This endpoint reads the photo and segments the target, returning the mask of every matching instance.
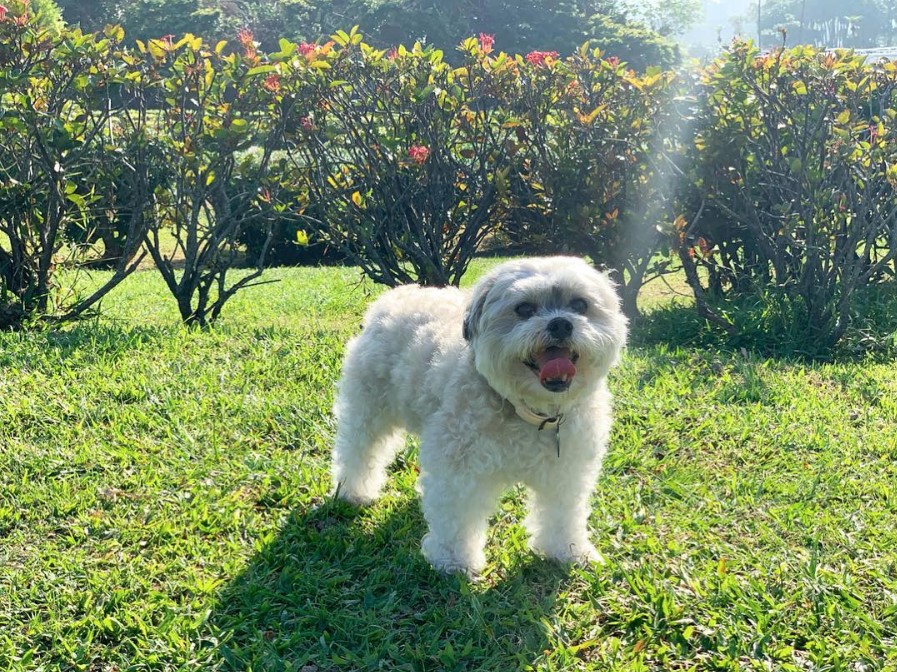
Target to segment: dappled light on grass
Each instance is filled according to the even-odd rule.
[[[371,297],[354,269],[277,269],[277,284],[246,290],[220,325],[204,332],[182,328],[176,311],[158,312],[166,303],[158,276],[138,272],[125,283],[107,318],[62,332],[0,335],[0,667],[11,670],[96,668],[209,670],[464,669],[832,669],[849,664],[884,670],[895,664],[891,567],[897,562],[894,499],[897,387],[891,363],[804,364],[795,359],[770,359],[687,338],[682,318],[662,323],[658,295],[654,340],[638,335],[611,380],[617,414],[605,469],[595,491],[591,524],[605,567],[565,568],[533,558],[526,546],[522,492],[509,491],[492,520],[485,577],[479,582],[434,574],[417,550],[424,527],[415,490],[416,454],[411,442],[392,470],[385,497],[373,507],[358,510],[329,499],[330,404],[343,348]],[[881,303],[881,329],[893,313]],[[495,262],[476,261],[476,273]]]

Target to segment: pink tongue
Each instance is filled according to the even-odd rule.
[[[565,348],[548,348],[538,360],[540,382],[544,383],[545,381],[562,379],[566,376],[568,380],[574,378],[577,369],[569,357],[569,351]]]

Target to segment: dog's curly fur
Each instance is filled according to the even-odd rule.
[[[420,436],[420,486],[423,512],[429,528],[422,550],[435,569],[479,573],[485,563],[484,547],[488,520],[502,492],[517,482],[527,485],[531,495],[526,523],[534,551],[556,560],[579,562],[601,559],[586,533],[591,494],[606,450],[611,420],[611,397],[606,384],[607,373],[617,360],[626,338],[626,323],[611,281],[582,260],[570,257],[543,257],[501,264],[477,283],[470,295],[453,288],[402,287],[388,291],[369,308],[362,332],[348,344],[334,411],[338,422],[333,458],[333,478],[339,497],[357,504],[368,504],[378,496],[387,478],[387,467],[403,444],[405,431]],[[558,356],[566,367],[576,364],[573,377],[540,375],[540,362]]]

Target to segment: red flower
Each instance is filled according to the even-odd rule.
[[[615,56],[611,56],[606,59],[607,63],[613,67],[615,67],[620,63],[620,59],[619,58]]]
[[[407,152],[410,159],[420,165],[422,165],[429,158],[430,151],[427,147],[420,145],[412,145]]]
[[[172,34],[167,34],[159,38],[161,42],[163,42],[167,47],[171,47],[173,44],[173,40],[175,36]]]
[[[387,53],[386,55],[389,60],[393,60],[398,57],[398,48],[394,46],[394,47],[390,48]]]
[[[311,132],[315,130],[315,126],[313,120],[308,116],[304,116],[299,119],[300,126],[306,131]]]
[[[237,38],[244,50],[244,56],[250,58],[256,55],[256,47],[253,34],[248,28],[241,28],[237,34]]]
[[[301,55],[306,56],[315,52],[317,48],[317,45],[313,43],[303,42],[298,45],[298,49]]]
[[[264,80],[263,87],[270,92],[277,93],[280,89],[280,77],[277,73],[272,73]]]
[[[578,97],[582,95],[582,88],[578,81],[572,81],[567,85],[566,90],[567,94],[573,97]]]
[[[24,13],[19,16],[15,18],[15,25],[20,27],[25,26],[28,22],[29,18],[27,13]]]
[[[492,51],[494,43],[494,35],[484,33],[480,33],[478,38],[480,48],[483,52],[488,54]]]
[[[244,47],[254,46],[254,39],[252,31],[245,27],[239,29],[237,33],[237,38],[240,44]]]
[[[532,51],[525,56],[525,60],[529,63],[536,66],[544,66],[548,60],[554,60],[558,58],[558,51]]]
[[[6,6],[0,5],[0,21],[4,21],[5,20],[8,9]]]

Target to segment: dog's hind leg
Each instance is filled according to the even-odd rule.
[[[340,498],[357,505],[367,505],[378,497],[388,478],[387,469],[403,446],[405,434],[402,428],[396,427],[389,416],[380,409],[372,407],[365,398],[352,399],[349,394],[341,394],[336,405],[337,428],[332,458],[332,476],[336,493]]]

